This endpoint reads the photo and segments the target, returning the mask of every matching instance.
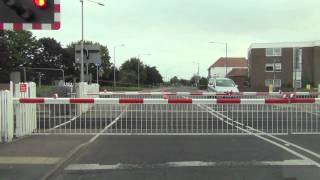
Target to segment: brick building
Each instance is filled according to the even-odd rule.
[[[271,84],[279,88],[298,88],[305,87],[306,84],[312,84],[314,87],[320,84],[320,41],[316,41],[314,42],[286,43],[260,43],[252,44],[248,52],[250,86],[256,90],[264,90]]]

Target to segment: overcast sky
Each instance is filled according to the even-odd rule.
[[[221,45],[208,44],[209,41],[229,42],[229,55],[235,57],[246,57],[248,47],[255,42],[282,42],[311,41],[320,39],[320,0],[314,0],[198,0],[99,0],[107,5],[104,7],[85,1],[85,39],[99,42],[108,46],[113,58],[113,46],[124,43],[126,47],[117,49],[117,62],[118,66],[127,59],[145,53],[151,53],[151,56],[141,57],[144,63],[158,68],[164,77],[171,77],[175,75],[181,78],[190,78],[197,70],[195,62],[199,62],[201,75],[207,76],[207,68],[220,57],[225,55],[225,48]],[[62,0],[62,28],[58,31],[33,31],[37,37],[51,36],[55,38],[64,45],[81,38],[81,12],[79,0]]]

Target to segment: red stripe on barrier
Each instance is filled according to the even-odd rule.
[[[54,7],[54,12],[56,13],[60,13],[61,12],[61,8],[60,4],[55,4]]]
[[[298,104],[301,103],[314,103],[317,101],[313,98],[294,98],[296,99],[291,99],[291,101],[289,102]]]
[[[13,29],[17,31],[23,30],[23,24],[21,23],[14,23],[13,25]]]
[[[20,104],[21,103],[28,104],[43,104],[45,102],[44,98],[23,98],[19,99]]]
[[[240,104],[241,103],[241,99],[217,99],[217,103],[220,104]]]
[[[268,104],[289,104],[290,100],[289,102],[289,99],[265,99],[265,103]]]
[[[60,22],[56,22],[52,24],[51,27],[52,30],[59,30],[61,27],[61,23]]]
[[[91,98],[86,98],[88,99],[82,98],[78,98],[76,99],[71,99],[69,100],[71,104],[91,104],[95,103],[95,100]]]
[[[144,103],[144,99],[119,99],[119,103],[122,104],[143,104]]]
[[[168,103],[171,104],[192,104],[193,102],[193,100],[191,99],[168,99]]]
[[[32,25],[32,29],[37,30],[41,30],[42,28],[42,24],[40,23],[33,23]]]

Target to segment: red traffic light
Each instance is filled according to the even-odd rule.
[[[41,8],[46,8],[47,5],[46,0],[33,0],[34,3],[36,7]]]

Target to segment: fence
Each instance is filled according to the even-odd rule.
[[[15,121],[15,135],[16,137],[20,137],[31,134],[37,127],[36,123],[37,119],[37,106],[33,104],[27,104],[29,105],[16,106],[14,107]],[[36,98],[36,84],[32,82],[28,83],[20,83],[15,85],[14,97],[17,98]]]
[[[316,92],[273,92],[269,93],[261,92],[252,92],[230,93],[219,93],[209,92],[198,91],[194,92],[101,92],[87,93],[88,97],[97,98],[95,97],[108,98],[152,98],[156,99],[161,98],[180,98],[187,97],[195,99],[232,99],[236,98],[249,99],[258,99],[275,98],[279,98],[279,99],[288,97],[293,98],[318,98],[320,93]]]
[[[37,104],[37,129],[33,132],[36,134],[67,134],[71,135],[88,134],[123,135],[241,135],[248,134],[247,131],[253,131],[257,133],[284,134],[320,134],[320,99],[315,98],[305,99],[298,98],[290,99],[185,99],[123,99],[114,98],[108,99],[104,98],[72,99],[49,99],[15,99],[14,102],[17,106],[23,106],[33,104]],[[91,105],[87,110],[81,113],[76,112],[77,106],[87,106]]]
[[[0,142],[7,142],[12,141],[14,132],[13,131],[14,122],[13,119],[13,110],[12,97],[12,93],[9,91],[0,91]]]

